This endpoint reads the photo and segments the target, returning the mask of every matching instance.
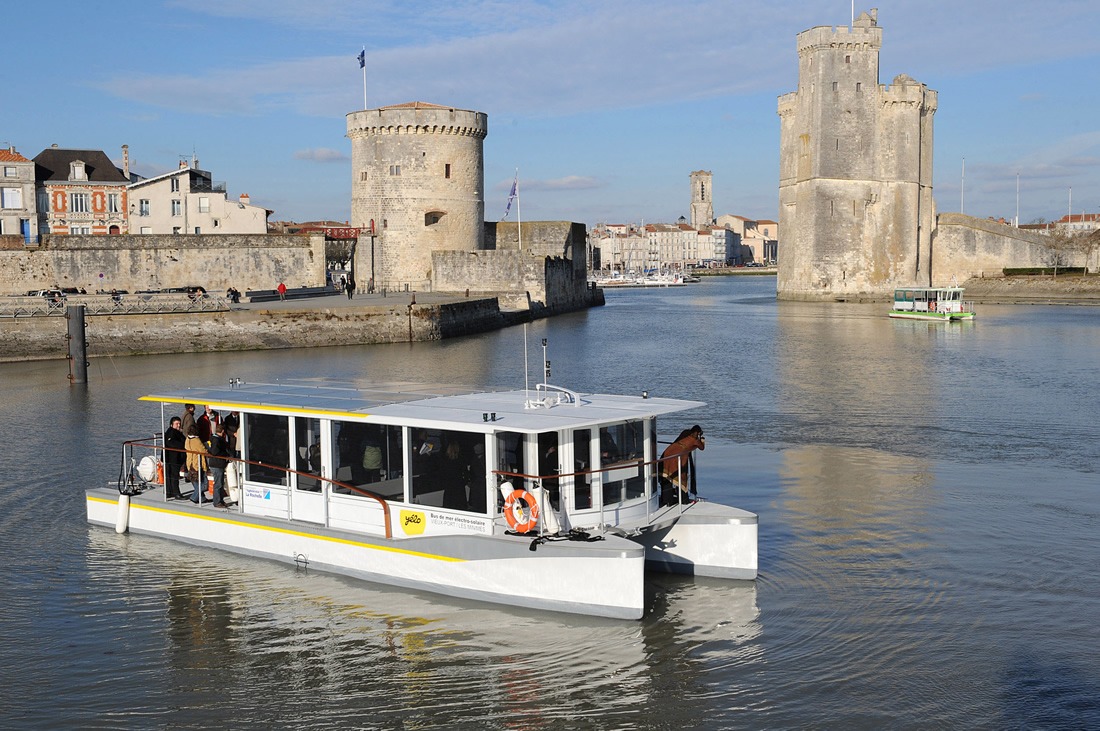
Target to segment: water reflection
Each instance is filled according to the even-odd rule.
[[[668,692],[702,691],[714,661],[737,662],[761,632],[755,585],[657,577],[647,595],[648,615],[642,624],[526,611],[406,592],[144,536],[119,536],[105,529],[88,528],[89,583],[103,588],[126,584],[132,612],[163,617],[163,629],[152,623],[146,631],[166,635],[165,687],[188,688],[188,703],[212,716],[231,699],[236,713],[257,723],[279,720],[275,708],[299,718],[306,708],[321,709],[318,719],[354,718],[368,709],[379,724],[427,727],[452,726],[456,717],[472,727],[483,724],[525,729],[557,728],[576,719],[631,714],[646,706],[674,727],[690,726],[693,720],[688,706],[661,704]]]

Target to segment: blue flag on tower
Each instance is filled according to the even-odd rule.
[[[360,69],[365,68],[365,49],[360,52],[357,58],[359,63]]]
[[[505,213],[501,220],[504,220],[509,214],[512,203],[515,199],[517,194],[518,178],[518,174],[514,181],[508,199]]]

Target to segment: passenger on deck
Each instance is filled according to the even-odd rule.
[[[675,505],[679,500],[690,501],[697,495],[693,454],[694,449],[705,450],[705,439],[701,426],[695,425],[689,429],[682,431],[675,441],[667,447],[661,455],[659,480],[662,487],[660,505]]]
[[[468,474],[467,465],[461,458],[461,449],[458,441],[452,441],[447,445],[439,472],[440,478],[443,483],[443,507],[461,510],[468,510],[467,483]]]
[[[187,451],[186,462],[188,477],[194,488],[194,492],[190,497],[192,502],[198,503],[201,495],[206,490],[204,485],[200,491],[199,477],[204,467],[203,455],[207,452],[198,434],[196,425],[192,424],[188,429],[185,445]]]
[[[185,447],[186,437],[180,429],[181,423],[181,417],[171,417],[169,426],[164,433],[164,463],[165,495],[167,499],[181,499],[185,496],[180,492],[180,471],[185,463],[185,455],[183,451]]]
[[[369,440],[364,449],[362,458],[363,478],[362,482],[369,483],[380,482],[383,478],[382,449],[375,440]]]

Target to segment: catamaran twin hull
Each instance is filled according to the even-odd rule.
[[[709,502],[661,504],[656,416],[694,407],[699,403],[642,397],[583,395],[537,387],[534,395],[525,391],[479,393],[387,387],[369,390],[303,383],[239,386],[226,390],[195,390],[145,397],[166,404],[196,403],[238,413],[237,452],[229,470],[237,504],[222,509],[167,499],[153,479],[144,490],[101,488],[86,492],[88,522],[290,563],[386,584],[495,603],[633,620],[643,615],[645,568],[750,581],[757,574],[757,517],[748,511]],[[134,466],[136,442],[129,444],[126,459]],[[432,452],[446,461],[432,465]]]

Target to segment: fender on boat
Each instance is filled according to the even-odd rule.
[[[115,527],[116,533],[121,534],[125,533],[128,529],[128,525],[130,502],[130,496],[127,494],[119,494],[118,508]]]

